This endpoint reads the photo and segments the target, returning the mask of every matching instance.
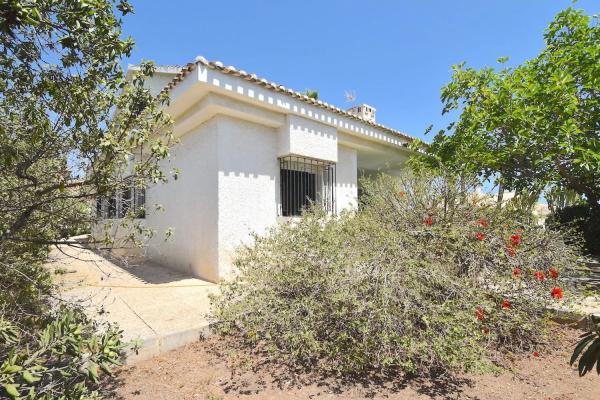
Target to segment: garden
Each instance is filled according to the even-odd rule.
[[[154,71],[153,63],[144,63],[135,78],[127,80],[119,63],[132,52],[133,40],[122,38],[122,18],[134,11],[128,1],[12,1],[0,7],[0,229],[0,397],[13,399],[164,398],[457,398],[597,398],[600,387],[600,321],[569,314],[574,305],[593,290],[586,285],[587,266],[600,250],[600,27],[597,19],[571,7],[557,14],[544,33],[545,46],[535,58],[510,68],[503,57],[496,68],[475,69],[462,63],[453,67],[451,80],[441,91],[443,113],[456,117],[429,142],[413,141],[411,159],[399,176],[361,177],[359,207],[333,216],[315,204],[293,223],[279,225],[236,252],[234,277],[222,283],[220,292],[212,298],[212,335],[205,340],[134,366],[122,367],[127,347],[117,326],[98,323],[77,305],[62,301],[44,264],[50,247],[75,234],[87,232],[95,219],[90,203],[133,183],[139,189],[177,179],[179,172],[162,170],[173,141],[171,119],[164,111],[166,95],[153,96],[143,83]],[[118,177],[140,147],[150,149],[126,181]],[[552,214],[543,222],[531,212],[543,197]],[[124,219],[140,235],[154,235],[136,224],[132,209]]]

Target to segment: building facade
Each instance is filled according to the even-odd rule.
[[[413,138],[375,122],[375,108],[363,104],[346,111],[241,70],[199,57],[193,62],[183,67],[159,67],[149,84],[152,91],[167,91],[171,97],[167,111],[174,120],[174,135],[179,141],[171,150],[171,158],[162,165],[167,170],[177,166],[181,171],[179,178],[168,183],[150,187],[143,193],[132,194],[136,204],[146,202],[144,224],[158,232],[144,247],[145,257],[155,262],[210,281],[217,281],[231,273],[232,260],[237,247],[250,241],[253,233],[261,234],[277,223],[283,223],[299,215],[312,202],[319,203],[333,214],[358,207],[358,177],[380,171],[392,173],[400,170],[409,155],[408,144]],[[109,219],[118,217],[121,205],[117,200],[108,215],[106,205],[100,206],[99,213]],[[166,242],[160,233],[169,229],[174,233]],[[153,204],[162,204],[164,211],[154,211]],[[136,67],[132,66],[129,73],[135,73]]]

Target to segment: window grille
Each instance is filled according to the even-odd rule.
[[[336,169],[335,163],[310,158],[295,156],[280,157],[281,216],[298,216],[313,203],[322,205],[327,212],[335,213],[335,199]]]
[[[134,187],[134,209],[136,213],[136,218],[141,218],[141,219],[145,218],[145,188],[140,188]]]
[[[107,215],[109,219],[114,218],[117,216],[117,201],[116,192],[112,192],[108,198],[108,211]]]
[[[136,218],[145,218],[145,189],[134,186],[133,182],[128,180],[125,184],[124,188],[112,193],[108,196],[104,197],[98,197],[96,200],[96,216],[99,218],[106,218],[110,219],[119,218],[125,218],[128,214],[129,210],[133,210]]]

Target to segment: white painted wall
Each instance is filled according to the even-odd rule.
[[[291,154],[314,158],[328,161],[337,162],[338,156],[337,132],[334,127],[301,117],[293,115],[287,115],[286,122],[284,126],[280,129],[278,155],[283,156]]]
[[[356,209],[358,204],[357,163],[357,150],[349,147],[339,146],[338,149],[338,162],[336,166],[336,209],[338,213],[345,209]]]
[[[257,124],[226,116],[216,116],[218,127],[218,213],[219,273],[221,277],[231,272],[231,258],[236,248],[245,243],[250,243],[252,233],[261,234],[276,223],[278,207],[279,179],[279,165],[277,157],[277,130]]]
[[[166,171],[174,167],[181,168],[181,174],[178,180],[172,180],[166,184],[159,184],[148,189],[146,195],[147,225],[157,231],[156,236],[148,243],[147,254],[150,259],[167,266],[212,281],[218,280],[218,253],[217,249],[218,227],[217,202],[218,198],[217,187],[217,154],[218,144],[216,119],[211,119],[182,137],[179,143],[171,151],[172,156],[169,165],[162,165]],[[168,228],[173,228],[173,236],[165,242],[165,233]],[[165,209],[163,212],[154,210],[154,204],[162,204]]]

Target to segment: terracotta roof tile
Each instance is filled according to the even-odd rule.
[[[232,66],[225,66],[221,61],[209,61],[201,56],[197,56],[194,62],[187,64],[181,68],[179,73],[166,85],[162,92],[168,92],[172,89],[189,73],[196,68],[198,64],[204,65],[208,68],[218,70],[223,73],[242,77],[247,80],[263,86],[277,92],[281,92],[308,103],[338,114],[357,120],[410,141],[414,140],[414,138],[404,133],[377,123],[366,120],[349,112],[322,101],[311,98],[302,93],[259,77],[255,74],[250,74],[243,70],[239,70]]]

